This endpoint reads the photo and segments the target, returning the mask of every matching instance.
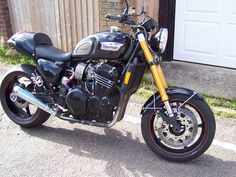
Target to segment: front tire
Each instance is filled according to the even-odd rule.
[[[178,114],[180,115],[177,121],[181,124],[182,130],[179,134],[175,134],[171,129],[171,126],[162,121],[160,121],[161,117],[157,115],[155,111],[151,109],[149,110],[143,115],[141,124],[142,134],[145,141],[152,151],[162,158],[170,161],[179,162],[186,162],[196,158],[203,154],[207,150],[211,144],[213,140],[215,133],[215,119],[212,111],[205,101],[196,98],[192,98],[181,108],[182,112]],[[169,96],[169,102],[174,108],[176,112],[181,109],[176,109],[190,97],[186,95],[176,94]],[[156,106],[160,108],[165,109],[162,101],[156,102]]]
[[[16,84],[23,86],[26,89],[31,92],[34,87],[34,85],[31,79],[29,74],[19,68],[16,69],[16,70],[9,73],[6,76],[3,80],[1,84],[1,91],[0,95],[2,107],[7,116],[15,123],[23,127],[30,128],[38,127],[39,126],[46,122],[50,116],[50,114],[38,108],[19,98],[18,97],[16,101],[12,101],[11,94],[12,94],[13,86]]]

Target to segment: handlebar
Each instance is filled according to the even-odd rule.
[[[110,19],[119,21],[120,23],[123,22],[124,18],[124,17],[120,15],[116,15],[106,14],[105,17],[106,19]]]
[[[132,29],[135,25],[137,29],[137,23],[134,19],[133,17],[137,16],[141,16],[141,15],[146,13],[143,12],[139,15],[130,14],[123,12],[123,14],[121,15],[115,15],[107,14],[106,13],[105,18],[109,20],[109,19],[119,21],[117,22],[121,23],[131,26]],[[144,20],[146,16],[142,19]]]
[[[127,25],[135,32],[140,29],[145,31],[145,33],[152,31],[155,27],[157,30],[157,25],[154,19],[150,17],[144,12],[144,8],[142,8],[142,12],[139,14],[135,14],[134,8],[130,7],[129,8],[127,7],[121,15],[115,15],[107,14],[106,13],[105,18],[109,20],[109,19],[119,21],[117,22],[124,24],[122,25]],[[142,17],[142,21],[141,22],[137,22],[135,18],[133,17]],[[146,17],[148,17],[148,20],[146,20]]]

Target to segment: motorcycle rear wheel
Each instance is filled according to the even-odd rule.
[[[1,91],[0,95],[2,107],[7,116],[15,123],[23,127],[30,128],[38,127],[39,126],[46,122],[50,116],[50,114],[38,108],[19,98],[14,102],[11,97],[13,97],[12,92],[13,94],[13,87],[15,84],[20,85],[26,89],[31,92],[34,86],[34,85],[29,75],[23,71],[19,70],[18,71],[14,71],[10,73],[8,73],[1,83]]]
[[[172,131],[172,127],[164,122],[159,115],[157,115],[155,110],[150,109],[143,115],[141,124],[142,134],[145,141],[152,151],[162,158],[163,158],[169,161],[180,162],[186,162],[194,159],[198,157],[204,153],[208,149],[212,142],[215,134],[215,119],[212,111],[206,102],[203,100],[192,98],[185,104],[180,108],[178,107],[182,104],[190,97],[185,95],[179,94],[169,95],[170,101],[169,99],[170,104],[174,107],[174,111],[178,112],[179,109],[178,123],[182,126],[182,130],[177,134]],[[156,106],[165,110],[165,107],[160,99],[156,104]]]

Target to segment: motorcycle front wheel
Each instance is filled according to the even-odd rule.
[[[206,102],[202,100],[195,98],[191,98],[186,104],[185,102],[190,96],[179,94],[169,95],[169,101],[174,111],[177,116],[176,119],[181,128],[178,132],[173,131],[173,126],[168,124],[158,115],[158,111],[153,109],[149,110],[143,115],[141,125],[142,130],[142,134],[146,143],[152,151],[162,158],[170,161],[179,162],[186,162],[196,158],[203,154],[207,150],[211,144],[213,140],[215,133],[215,119],[212,111]],[[156,102],[156,107],[161,110],[167,115],[167,112],[164,105],[161,100]]]

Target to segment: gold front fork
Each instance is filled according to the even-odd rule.
[[[162,101],[165,102],[169,100],[169,98],[167,94],[166,90],[168,87],[166,80],[161,67],[160,65],[151,64],[152,63],[154,62],[154,58],[148,47],[148,45],[144,36],[141,32],[139,35],[138,33],[138,38],[142,49],[144,53],[146,59],[148,63],[152,65],[150,65],[150,69],[154,79],[156,87],[159,92],[161,96]]]

